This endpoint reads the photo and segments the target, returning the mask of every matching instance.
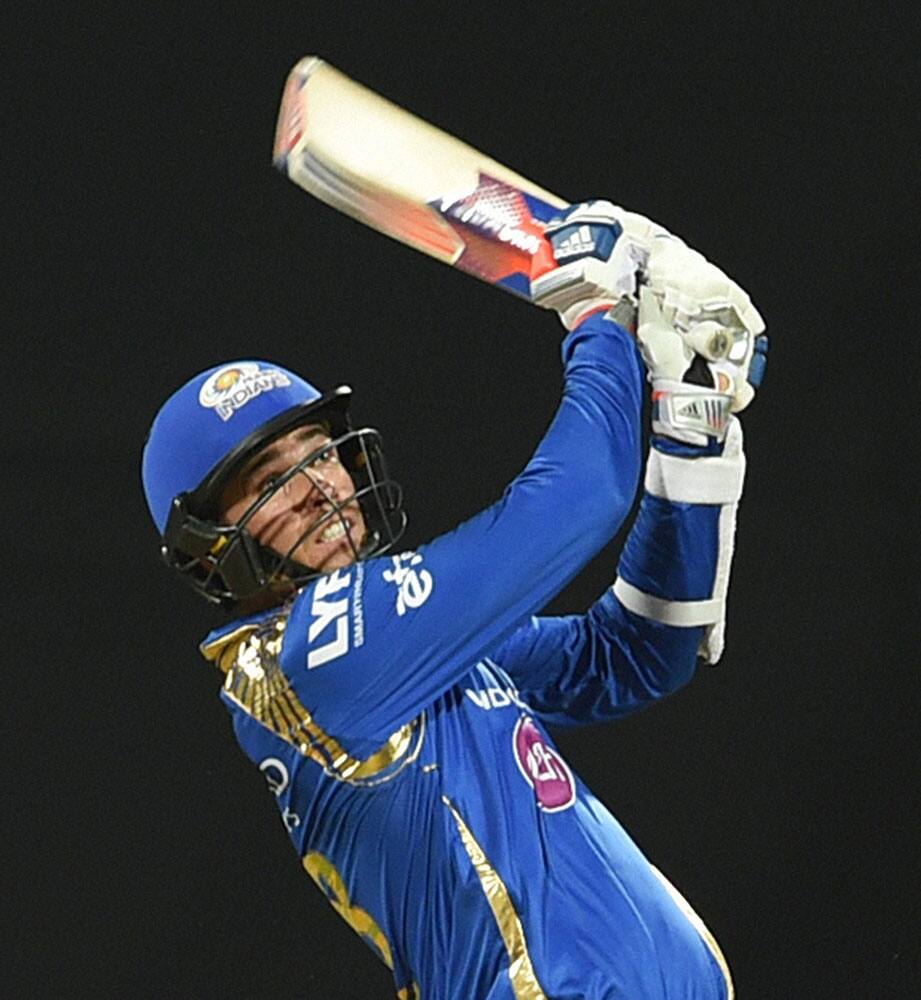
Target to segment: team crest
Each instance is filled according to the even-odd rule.
[[[261,369],[256,362],[244,362],[222,368],[212,374],[202,386],[199,395],[199,403],[204,407],[213,409],[224,422],[228,421],[234,413],[252,399],[272,389],[291,386],[290,379],[282,372],[274,368]]]

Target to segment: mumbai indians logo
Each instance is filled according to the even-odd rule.
[[[221,419],[226,422],[233,416],[234,412],[259,395],[272,389],[291,386],[290,379],[282,372],[276,369],[260,369],[258,363],[247,362],[221,368],[206,380],[199,393],[199,402],[203,407],[213,408]]]

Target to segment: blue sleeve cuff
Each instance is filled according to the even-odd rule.
[[[656,434],[651,436],[650,444],[660,452],[680,457],[694,458],[698,457],[719,456],[723,454],[723,443],[713,438],[709,438],[706,446],[697,446],[678,441],[665,436]]]
[[[646,493],[643,498],[636,521],[628,537],[619,562],[618,573],[623,580],[647,594],[673,601],[693,601],[710,599],[713,592],[719,543],[720,506],[676,503]]]

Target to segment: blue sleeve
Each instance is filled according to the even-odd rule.
[[[290,613],[282,651],[282,666],[296,693],[321,728],[343,742],[351,753],[372,752],[398,728],[461,679],[478,660],[557,594],[619,529],[637,488],[640,466],[641,365],[634,341],[624,329],[596,314],[564,339],[565,386],[562,402],[550,427],[529,463],[496,504],[413,553],[370,560],[315,580],[299,594]]]
[[[629,612],[610,589],[586,614],[555,618],[532,618],[490,656],[507,673],[525,702],[549,724],[576,725],[621,717],[680,688],[692,678],[704,627],[675,627]],[[645,593],[667,601],[696,601],[710,596],[716,576],[720,506],[706,504],[676,503],[646,493],[621,555],[618,576]]]

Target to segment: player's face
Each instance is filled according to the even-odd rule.
[[[314,570],[328,572],[350,564],[365,538],[366,527],[358,501],[350,501],[337,513],[318,523],[332,508],[355,493],[352,478],[342,464],[334,446],[322,451],[311,464],[295,475],[264,504],[247,522],[247,530],[262,544]],[[236,524],[252,504],[286,472],[330,441],[327,429],[320,424],[298,428],[273,442],[252,458],[223,494],[221,520],[227,524]]]

